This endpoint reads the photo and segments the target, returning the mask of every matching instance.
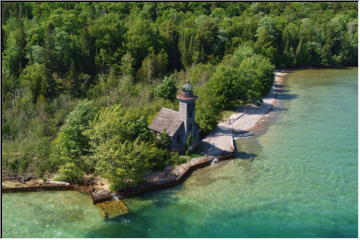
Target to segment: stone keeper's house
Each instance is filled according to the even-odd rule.
[[[195,102],[198,97],[193,95],[192,87],[188,82],[183,86],[181,94],[176,97],[179,101],[179,112],[166,108],[162,108],[158,114],[152,122],[148,127],[153,131],[159,133],[166,132],[171,138],[172,143],[171,146],[171,150],[176,152],[183,153],[186,149],[186,144],[190,143],[189,149],[194,149],[199,143],[199,127],[195,121]]]

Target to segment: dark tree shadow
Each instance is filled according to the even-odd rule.
[[[280,93],[278,93],[276,98],[282,100],[292,100],[298,98],[298,95],[296,94]]]
[[[282,88],[286,86],[283,84],[274,83],[276,84],[272,85],[276,88]]]
[[[279,94],[282,93],[286,93],[290,91],[286,89],[274,89],[273,93]]]
[[[251,162],[255,159],[254,158],[258,156],[257,154],[244,152],[237,152],[235,156],[238,158],[246,160],[250,160]]]

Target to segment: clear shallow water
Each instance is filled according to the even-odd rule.
[[[3,237],[356,237],[358,232],[357,208],[357,93],[357,68],[343,70],[305,70],[292,73],[286,82],[289,92],[283,92],[284,109],[276,121],[263,136],[242,140],[238,145],[242,157],[196,171],[183,185],[126,200],[131,212],[129,215],[105,222],[87,196],[76,192],[49,192],[3,195]]]

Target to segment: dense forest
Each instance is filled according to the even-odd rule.
[[[114,189],[138,183],[147,171],[186,161],[184,157],[168,151],[169,138],[164,134],[158,139],[146,127],[162,106],[177,109],[176,93],[181,85],[187,81],[192,83],[199,98],[196,111],[196,119],[203,135],[213,129],[224,111],[233,109],[241,104],[260,101],[272,86],[274,69],[305,67],[334,67],[357,66],[357,21],[357,3],[334,2],[253,3],[243,2],[39,2],[2,2],[2,37],[1,41],[2,63],[2,167],[10,172],[29,173],[37,176],[57,172],[60,179],[77,182],[86,173],[101,175],[110,180]]]

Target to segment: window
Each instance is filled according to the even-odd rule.
[[[180,143],[181,140],[180,135],[177,135],[177,143]]]
[[[189,118],[192,118],[193,116],[193,111],[191,110],[189,110]]]
[[[189,131],[192,131],[192,124],[190,122],[189,127]]]

